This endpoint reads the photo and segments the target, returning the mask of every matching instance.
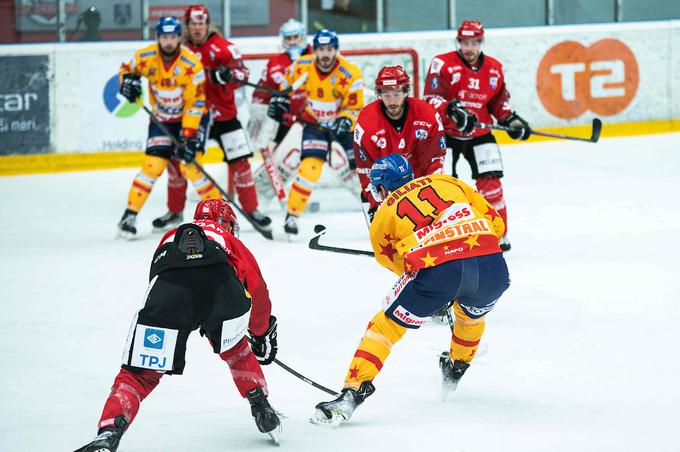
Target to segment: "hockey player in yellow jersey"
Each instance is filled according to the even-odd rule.
[[[350,419],[356,407],[375,391],[372,381],[378,375],[393,346],[408,329],[416,329],[425,324],[430,316],[442,307],[452,304],[455,317],[449,350],[442,353],[439,363],[442,375],[443,391],[445,395],[454,389],[474,358],[485,327],[485,317],[509,285],[508,270],[499,245],[504,232],[504,223],[495,209],[478,193],[460,180],[441,174],[413,179],[413,171],[408,161],[398,153],[377,159],[371,169],[370,180],[373,192],[380,204],[370,228],[370,238],[377,262],[401,277],[384,300],[384,308],[372,318],[350,364],[341,395],[333,401],[318,403],[313,423],[336,425]]]
[[[141,77],[147,78],[149,85],[149,98],[152,111],[171,133],[185,145],[179,150],[175,149],[171,140],[155,123],[150,122],[144,161],[141,169],[133,181],[128,197],[127,207],[118,225],[118,237],[132,239],[136,234],[136,217],[146,201],[157,178],[163,173],[171,158],[180,158],[185,162],[181,166],[182,174],[192,182],[202,199],[220,198],[219,190],[191,163],[194,159],[200,162],[203,152],[208,118],[205,103],[205,75],[200,59],[181,44],[181,24],[175,17],[162,17],[156,26],[157,42],[137,51],[132,62],[122,65],[119,74],[121,85],[120,92],[129,102],[138,102],[142,92]]]
[[[307,101],[303,112],[292,111],[300,115],[305,124],[303,130],[301,152],[301,161],[296,179],[291,187],[287,205],[287,213],[284,229],[288,234],[298,234],[297,219],[305,209],[314,186],[320,177],[332,141],[338,142],[344,149],[351,170],[355,170],[352,133],[359,113],[364,105],[363,81],[360,69],[338,54],[339,39],[334,31],[324,29],[316,32],[313,41],[313,54],[300,56],[288,69],[281,86],[282,90],[303,91],[306,95]],[[288,96],[280,95],[271,97],[267,114],[276,121],[285,122],[291,110],[291,103]]]

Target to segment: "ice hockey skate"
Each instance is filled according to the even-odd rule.
[[[118,224],[117,238],[128,240],[133,240],[136,236],[137,231],[136,226],[136,221],[137,213],[127,208]]]
[[[76,450],[75,452],[116,452],[118,448],[121,438],[128,424],[126,417],[118,416],[114,421],[114,427],[101,428],[97,437],[90,443]]]
[[[310,422],[317,425],[323,425],[335,427],[350,419],[354,411],[364,400],[375,392],[375,386],[369,381],[363,381],[358,390],[351,388],[343,389],[341,395],[333,401],[326,402],[322,402],[316,405],[316,413],[315,417],[310,418]]]
[[[279,437],[282,430],[280,420],[277,414],[268,401],[261,388],[255,388],[247,393],[246,396],[251,405],[251,412],[259,431],[268,435],[273,440],[275,444],[279,445]]]
[[[264,230],[271,230],[271,225],[272,221],[271,218],[263,214],[257,210],[253,210],[255,211],[246,214],[251,222],[255,223],[259,229]]]
[[[439,360],[439,364],[442,374],[442,399],[444,402],[451,392],[455,391],[460,380],[470,365],[470,363],[460,360],[451,361],[450,353],[447,351],[442,352]]]
[[[293,215],[289,214],[287,214],[284,223],[284,229],[285,233],[293,235],[297,235],[299,231],[297,221],[297,217]]]
[[[153,228],[153,232],[164,232],[176,227],[180,226],[183,222],[183,212],[173,213],[175,212],[168,211],[166,214],[153,220],[152,224]]]

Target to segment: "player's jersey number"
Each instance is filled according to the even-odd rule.
[[[415,231],[429,225],[435,221],[437,215],[441,214],[445,210],[455,202],[451,201],[445,201],[431,186],[427,186],[419,190],[417,198],[430,206],[435,210],[430,214],[426,214],[407,197],[403,198],[397,205],[397,216],[402,219],[406,218],[414,224],[413,230]]]

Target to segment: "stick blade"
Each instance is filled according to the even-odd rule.
[[[597,143],[600,137],[602,126],[602,121],[598,118],[594,118],[592,124],[592,133],[590,141],[594,143]]]

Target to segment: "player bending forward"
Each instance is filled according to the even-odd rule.
[[[385,66],[379,72],[374,84],[379,98],[368,104],[360,113],[354,131],[354,152],[357,170],[362,191],[360,197],[370,224],[379,204],[370,190],[369,175],[372,165],[378,158],[386,156],[393,152],[397,152],[406,158],[414,170],[415,177],[419,177],[442,172],[446,146],[443,126],[439,113],[425,101],[409,96],[410,78],[401,66]]]
[[[351,361],[342,392],[336,400],[316,404],[315,423],[336,425],[350,419],[356,407],[376,390],[372,382],[380,371],[393,346],[408,329],[416,329],[423,325],[434,312],[454,301],[455,322],[449,350],[441,355],[440,365],[445,393],[454,389],[472,361],[484,330],[484,318],[509,286],[508,270],[499,245],[504,229],[504,224],[497,211],[478,193],[464,183],[450,176],[438,174],[414,179],[411,166],[402,155],[392,154],[375,161],[370,174],[371,183],[382,199],[370,228],[371,243],[378,263],[401,276],[385,300],[383,309],[370,320],[364,336]]]
[[[221,199],[200,201],[197,206],[193,221],[165,234],[153,256],[144,307],[135,316],[128,335],[122,366],[115,380],[98,425],[98,436],[93,441],[75,452],[115,452],[123,434],[134,419],[142,402],[155,388],[164,374],[182,374],[185,363],[185,350],[189,333],[198,328],[207,337],[214,351],[228,365],[241,396],[248,399],[258,429],[275,439],[280,429],[280,420],[267,400],[267,385],[260,366],[272,363],[277,353],[277,321],[272,314],[268,291],[255,258],[237,237],[238,225],[235,214],[227,202]],[[252,340],[252,351],[245,335],[248,330]]]

